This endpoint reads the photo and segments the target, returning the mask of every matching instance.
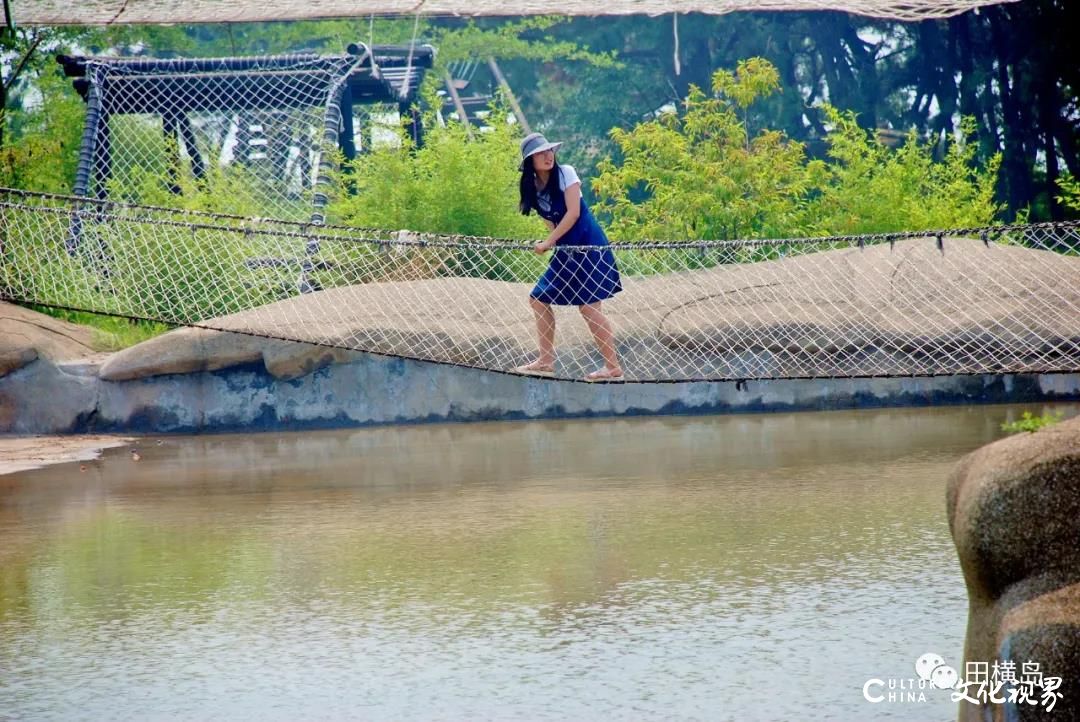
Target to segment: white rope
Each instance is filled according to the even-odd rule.
[[[420,8],[423,4],[423,0],[421,0],[414,15],[414,22],[411,41],[409,45],[405,77],[400,90],[400,96],[401,100],[405,100],[408,96],[409,90],[411,86],[414,49],[416,44],[420,17]]]
[[[14,8],[16,25],[85,25],[263,21],[362,17],[367,14],[407,16],[419,12],[414,0],[368,0],[360,6],[351,0],[323,0],[317,3],[298,3],[291,0],[235,0],[227,4],[216,0],[187,0],[183,2],[164,3],[159,0],[84,0],[75,4],[65,0],[36,0],[16,4]],[[1016,0],[842,0],[838,3],[819,0],[642,0],[609,0],[600,7],[587,3],[528,0],[424,0],[423,11],[427,16],[594,15],[665,14],[671,12],[721,14],[742,11],[784,11],[835,10],[873,17],[913,21],[948,17],[976,8]]]
[[[678,12],[673,13],[673,20],[672,24],[673,30],[673,41],[674,45],[673,54],[673,60],[675,75],[680,77],[681,73],[681,65],[679,55],[679,43],[678,20]]]

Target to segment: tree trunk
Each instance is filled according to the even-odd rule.
[[[1003,131],[1004,152],[1002,181],[1009,207],[1012,213],[1030,206],[1033,199],[1033,186],[1032,171],[1025,148],[1025,135],[1022,114],[1019,104],[1019,69],[1013,61],[1010,42],[1003,26],[1011,21],[1000,7],[990,7],[985,10],[990,20],[992,44],[996,58],[1000,98],[1004,126]]]
[[[1058,153],[1056,147],[1054,128],[1060,107],[1056,100],[1057,93],[1054,79],[1044,77],[1039,88],[1039,134],[1043,141],[1043,149],[1046,160],[1046,184],[1047,202],[1051,220],[1059,222],[1064,220],[1064,210],[1056,199],[1059,192],[1058,183],[1060,175]]]

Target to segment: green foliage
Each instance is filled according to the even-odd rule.
[[[47,300],[55,305],[75,309],[91,309],[107,314],[139,317],[174,324],[191,323],[272,302],[283,296],[283,284],[290,283],[289,292],[295,287],[295,271],[284,268],[250,268],[248,262],[253,259],[280,255],[284,251],[301,258],[305,242],[297,238],[291,249],[283,249],[281,241],[256,234],[228,233],[219,230],[187,229],[105,219],[98,223],[86,216],[77,235],[77,250],[70,255],[65,246],[73,234],[67,215],[36,214],[35,220],[41,223],[28,233],[24,227],[4,238],[0,283],[6,297]]]
[[[527,217],[518,212],[519,140],[514,127],[498,124],[486,132],[474,132],[472,140],[467,139],[464,126],[456,123],[429,131],[421,148],[413,148],[404,133],[400,137],[400,146],[382,145],[346,164],[337,185],[354,189],[353,193],[339,193],[328,209],[331,219],[337,223],[366,227],[536,240],[544,236],[545,228],[535,215]],[[475,251],[457,253],[443,264],[447,273],[514,280],[531,279],[542,271],[545,259],[524,256],[519,252]],[[350,262],[364,266],[365,260],[353,257]]]
[[[1026,432],[1031,433],[1058,422],[1063,419],[1063,412],[1055,412],[1057,413],[1046,412],[1036,417],[1029,411],[1024,411],[1020,420],[1002,423],[1001,429],[1008,433],[1015,433]]]
[[[1080,181],[1071,175],[1067,174],[1058,179],[1058,185],[1062,194],[1056,197],[1059,203],[1072,210],[1076,211],[1080,211]]]
[[[551,30],[557,38],[573,40],[597,53],[612,52],[619,65],[614,67],[558,63],[504,63],[504,67],[521,99],[526,115],[552,136],[568,142],[563,152],[584,176],[596,177],[598,163],[618,150],[609,134],[613,127],[630,128],[665,108],[680,104],[689,93],[690,84],[708,90],[714,68],[735,66],[736,61],[767,49],[775,56],[789,34],[800,33],[805,21],[796,14],[784,14],[782,19],[774,21],[768,13],[735,13],[719,16],[696,15],[630,16],[591,18],[577,17]],[[768,126],[785,129],[797,139],[798,123],[787,123],[778,111],[785,102],[775,95],[753,109],[759,117],[764,112]],[[798,87],[789,92],[798,98],[791,105],[794,117],[801,119],[806,102]]]
[[[481,60],[491,57],[526,60],[542,63],[558,61],[572,61],[588,63],[597,67],[620,67],[613,52],[601,53],[591,52],[578,43],[554,38],[547,31],[564,22],[565,18],[537,16],[485,27],[473,20],[459,28],[432,27],[431,40],[438,49],[438,57],[444,61]]]
[[[723,69],[716,70],[712,78],[712,89],[714,94],[721,98],[727,97],[744,110],[760,98],[766,97],[780,90],[779,73],[773,65],[763,58],[755,57],[739,63],[735,74]]]
[[[893,152],[857,125],[854,115],[825,106],[823,111],[833,129],[827,139],[830,161],[808,160],[803,146],[768,128],[751,135],[751,106],[780,88],[776,69],[760,57],[741,62],[734,74],[721,69],[713,75],[712,97],[692,87],[682,114],[670,114],[626,130],[611,131],[622,155],[621,162],[604,161],[593,187],[611,224],[612,236],[622,239],[696,239],[771,238],[865,233],[988,225],[999,209],[993,199],[999,160],[995,157],[984,170],[973,166],[974,147],[961,142],[951,143],[943,162],[934,162],[932,148],[911,135],[903,148]],[[971,132],[971,122],[966,120],[963,130]]]
[[[0,185],[54,192],[69,191],[77,160],[84,113],[84,106],[54,60],[54,54],[71,52],[71,48],[97,42],[103,31],[80,28],[45,28],[35,27],[0,33]]]
[[[29,190],[62,193],[70,192],[77,164],[85,109],[82,102],[71,89],[69,83],[55,73],[47,73],[37,81],[36,87],[41,96],[40,101],[27,106],[12,108],[3,113],[2,120],[5,124],[4,143],[0,150],[0,185]]]
[[[95,328],[95,346],[103,351],[115,351],[130,347],[173,329],[175,327],[166,324],[104,316],[96,314],[80,314],[86,318],[73,319],[73,322],[91,326]]]
[[[538,238],[544,229],[536,217],[524,217],[518,212],[519,146],[513,127],[500,125],[485,133],[475,133],[472,141],[466,139],[464,126],[455,123],[443,128],[432,128],[421,148],[413,148],[408,138],[402,133],[399,147],[382,145],[348,163],[346,173],[339,176],[339,186],[348,184],[356,188],[353,194],[340,194],[330,207],[331,216],[338,222],[367,227],[517,238]]]
[[[779,87],[775,68],[759,58],[741,62],[735,74],[720,69],[713,75],[713,97],[692,86],[683,114],[669,114],[627,130],[615,129],[610,132],[621,152],[621,164],[608,160],[600,164],[600,174],[593,183],[602,210],[610,220],[612,237],[619,239],[722,239],[782,236],[797,228],[801,202],[810,187],[803,146],[774,131],[763,131],[751,139],[746,130],[746,111],[754,99],[773,93]]]
[[[108,285],[105,289],[115,301],[117,308],[138,309],[137,315],[174,323],[194,322],[235,312],[276,300],[282,296],[272,278],[263,278],[244,264],[246,260],[266,255],[267,251],[258,237],[224,237],[216,231],[193,230],[186,234],[160,233],[153,227],[114,227],[101,225],[97,229],[101,243],[110,253]],[[303,245],[297,241],[298,251]]]
[[[950,143],[943,161],[935,163],[932,145],[921,143],[913,131],[909,134],[904,145],[895,151],[878,142],[872,133],[860,128],[853,112],[842,112],[826,104],[822,109],[831,128],[827,141],[832,162],[814,167],[816,193],[806,208],[806,227],[812,235],[871,233],[907,230],[926,230],[990,225],[1001,208],[994,201],[996,180],[1001,156],[994,156],[983,170],[974,166],[975,146],[961,140]],[[969,137],[974,132],[973,121],[966,118],[961,125],[962,138]]]

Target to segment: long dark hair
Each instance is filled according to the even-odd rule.
[[[523,161],[519,188],[520,198],[519,209],[522,214],[528,216],[534,209],[538,210],[537,199],[537,192],[535,180],[536,172],[533,166],[534,156],[530,156]],[[560,168],[556,160],[550,173],[544,192],[552,199],[560,192]]]

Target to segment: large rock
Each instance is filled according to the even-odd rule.
[[[325,346],[266,338],[250,334],[225,332],[200,328],[180,328],[114,354],[100,367],[99,376],[108,381],[120,381],[174,374],[187,374],[218,370],[255,363],[260,364],[275,378],[286,380],[300,377],[332,363],[344,363],[357,358],[355,353]]]
[[[603,304],[611,318],[629,378],[643,379],[936,374],[958,372],[1003,373],[1076,367],[1080,360],[1080,330],[1075,309],[1080,307],[1080,259],[1048,251],[965,239],[946,239],[943,252],[932,239],[912,239],[863,248],[843,248],[764,261],[634,276],[631,266],[644,261],[640,253],[623,249],[616,254],[624,268],[624,292]],[[533,284],[440,275],[441,265],[432,261],[413,270],[411,277],[331,288],[203,322],[209,327],[487,369],[507,369],[535,354],[535,327],[526,299]],[[576,376],[596,364],[595,343],[574,309],[559,309],[557,338],[561,375]],[[673,250],[674,265],[687,265]]]
[[[95,355],[93,329],[77,325],[11,304],[0,302],[0,378],[34,361],[40,356],[54,362],[84,358]]]
[[[16,346],[12,344],[6,339],[0,337],[0,377],[4,376],[14,371],[19,369],[37,359],[38,355],[36,349],[29,347]]]
[[[302,343],[281,342],[264,348],[262,358],[265,368],[275,379],[288,380],[302,377],[331,364],[346,363],[357,360],[361,354],[330,347]]]
[[[225,333],[198,328],[181,328],[153,338],[113,354],[102,366],[99,372],[101,378],[112,381],[120,381],[158,375],[198,373],[261,361],[263,347],[273,341],[249,335]]]
[[[1043,675],[1061,677],[1063,682],[1053,715],[1045,715],[1042,705],[992,705],[988,711],[961,701],[960,718],[963,722],[992,720],[1080,719],[1080,417],[1034,433],[1012,436],[978,450],[962,460],[950,480],[948,491],[948,517],[969,594],[969,615],[964,660],[992,664],[996,660],[1013,660],[1018,676],[1024,662],[1037,662]]]

